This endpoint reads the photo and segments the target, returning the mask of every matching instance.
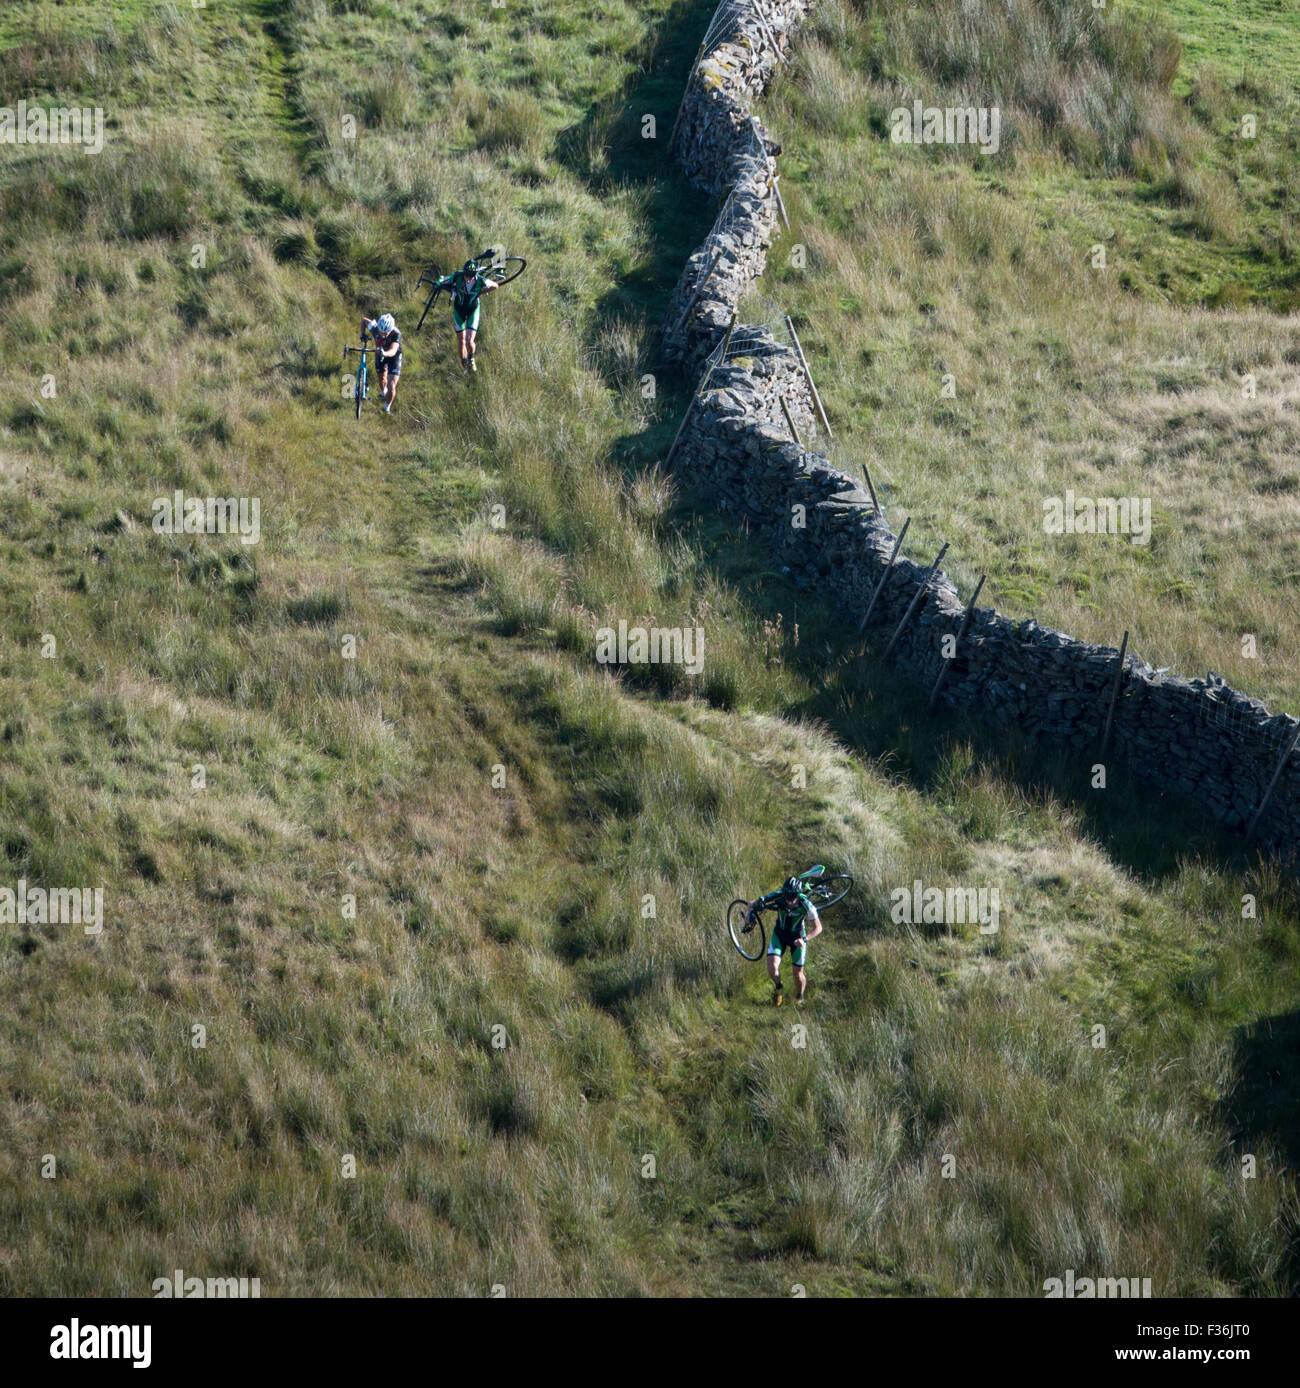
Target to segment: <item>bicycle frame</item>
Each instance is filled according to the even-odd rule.
[[[357,353],[359,357],[355,386],[356,418],[360,418],[362,404],[368,397],[368,355],[378,351],[378,347],[366,347],[362,338],[363,345],[359,347],[344,346],[344,362],[349,353]]]
[[[440,277],[435,266],[431,266],[421,273],[416,285],[417,290],[426,284],[432,287],[432,292],[427,300],[415,329],[416,334],[420,331],[429,313],[433,307],[441,291],[437,286]],[[490,247],[474,259],[476,264],[485,261],[493,261],[493,248]]]
[[[432,286],[432,291],[425,305],[415,329],[416,334],[420,331],[427,316],[434,305],[441,291],[437,283],[438,278],[435,273],[433,278],[429,278],[430,272],[424,272],[417,282],[417,290],[421,285],[428,284]]]

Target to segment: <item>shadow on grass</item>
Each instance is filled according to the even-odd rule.
[[[1268,1140],[1292,1168],[1300,1169],[1300,1011],[1264,1018],[1233,1032],[1237,1082],[1223,1100],[1224,1115],[1235,1144],[1243,1153],[1254,1150],[1253,1144]]]
[[[1246,872],[1259,862],[1259,853],[1195,812],[1194,807],[1110,766],[1110,788],[1099,793],[1088,783],[1093,756],[1084,750],[1032,744],[1012,730],[994,730],[975,717],[925,713],[926,691],[907,687],[877,660],[889,634],[874,631],[863,644],[851,624],[776,571],[763,542],[752,543],[745,528],[712,510],[712,498],[689,495],[689,479],[679,478],[683,496],[668,525],[693,540],[715,575],[743,595],[757,618],[781,619],[790,659],[816,690],[802,705],[779,711],[820,720],[848,747],[880,761],[924,793],[939,790],[955,744],[968,743],[980,766],[1019,787],[1033,806],[1057,799],[1076,808],[1083,827],[1124,868],[1151,881],[1173,876],[1191,859]],[[703,240],[713,219],[714,203],[687,185],[669,150],[669,139],[690,66],[714,7],[683,2],[657,30],[637,76],[558,139],[556,157],[598,192],[630,187],[643,189],[654,245],[644,261],[598,304],[592,341],[606,324],[631,316],[655,324],[690,252]],[[668,381],[669,392],[656,422],[643,432],[616,440],[610,459],[629,476],[661,461],[670,446],[694,383]],[[655,116],[656,139],[641,138],[644,116]]]
[[[854,622],[833,612],[815,593],[797,588],[768,555],[764,540],[724,515],[702,509],[711,504],[707,496],[691,497],[686,489],[669,523],[709,557],[709,571],[743,597],[758,620],[779,621],[785,640],[784,660],[794,665],[815,690],[802,704],[780,710],[784,715],[819,720],[847,747],[877,762],[927,795],[945,790],[954,746],[969,744],[978,767],[1019,787],[1034,807],[1056,800],[1074,808],[1084,829],[1120,866],[1151,883],[1174,877],[1189,860],[1245,873],[1259,864],[1259,852],[1198,814],[1192,805],[1126,773],[1121,765],[1108,765],[1109,785],[1103,793],[1090,788],[1093,752],[1030,741],[1014,731],[992,728],[976,716],[925,712],[928,691],[906,684],[897,671],[878,663],[892,630],[877,627],[860,640]],[[1098,729],[1104,718],[1104,708],[1098,707]]]
[[[638,189],[645,200],[645,215],[653,233],[643,256],[597,304],[590,340],[598,342],[602,329],[619,321],[635,321],[657,329],[667,300],[691,252],[704,240],[716,215],[718,202],[690,186],[669,150],[670,138],[693,59],[716,7],[712,0],[682,0],[648,40],[639,68],[623,88],[591,109],[584,119],[562,132],[556,143],[555,157],[598,195],[626,189]],[[647,137],[646,117],[654,117],[653,138]]]
[[[1259,1153],[1261,1145],[1271,1145],[1291,1170],[1300,1170],[1300,1011],[1264,1018],[1233,1031],[1236,1083],[1223,1099],[1220,1110],[1238,1154]],[[1293,1229],[1286,1274],[1292,1296],[1300,1293],[1300,1232]]]

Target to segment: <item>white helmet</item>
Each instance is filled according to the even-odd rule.
[[[376,326],[378,331],[385,336],[391,333],[395,330],[395,320],[392,314],[386,313],[378,319]]]

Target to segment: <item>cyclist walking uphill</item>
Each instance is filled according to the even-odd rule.
[[[363,342],[368,334],[373,338],[376,347],[374,369],[379,379],[385,412],[391,414],[402,366],[402,345],[401,336],[392,314],[384,313],[378,320],[362,319],[361,334]]]
[[[435,292],[445,289],[451,292],[453,325],[457,336],[462,364],[468,372],[477,372],[475,357],[477,332],[479,325],[482,294],[497,289],[500,285],[482,271],[475,260],[470,260],[458,271],[434,281]]]
[[[766,950],[768,970],[774,984],[774,1002],[779,1007],[783,999],[783,985],[780,974],[783,953],[790,949],[797,991],[796,1002],[802,1004],[807,984],[805,969],[807,946],[823,929],[816,907],[805,893],[805,884],[799,877],[791,876],[776,890],[749,904],[752,912],[775,907],[778,916]]]

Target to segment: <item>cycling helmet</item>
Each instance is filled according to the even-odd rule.
[[[391,333],[396,329],[395,320],[392,314],[385,313],[378,319],[376,327],[379,333],[386,335]]]
[[[463,267],[463,273],[465,277],[471,279],[479,274],[479,268],[477,264],[474,260],[468,260]]]
[[[782,889],[782,895],[787,899],[795,897],[802,894],[803,890],[803,885],[799,877],[791,876],[784,883]]]

